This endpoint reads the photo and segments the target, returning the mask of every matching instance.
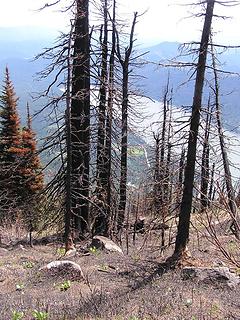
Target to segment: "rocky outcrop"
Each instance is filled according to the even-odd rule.
[[[228,267],[208,267],[210,268],[202,267],[184,267],[182,270],[182,277],[184,280],[191,279],[196,279],[201,282],[211,284],[219,284],[224,285],[230,288],[233,288],[240,284],[240,280],[239,276],[234,273],[230,271]]]

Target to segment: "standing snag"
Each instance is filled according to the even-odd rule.
[[[207,52],[211,30],[211,26],[212,22],[215,0],[206,0],[207,5],[204,24],[200,46],[197,67],[193,101],[189,135],[188,142],[187,156],[183,189],[183,193],[179,217],[178,227],[174,254],[180,257],[185,251],[189,239],[190,219],[192,207],[192,203],[195,171],[196,157],[196,152],[200,119],[204,79],[206,66]]]
[[[237,239],[240,239],[240,222],[236,204],[235,199],[234,189],[233,187],[231,173],[228,156],[224,137],[222,121],[221,116],[221,107],[219,99],[219,89],[218,76],[216,66],[216,59],[212,42],[211,43],[211,51],[212,65],[214,76],[214,85],[212,89],[214,93],[217,127],[219,139],[221,150],[222,159],[224,168],[224,173],[227,192],[228,202],[229,207],[232,218],[232,223],[231,228]]]
[[[121,156],[120,175],[119,198],[118,214],[117,223],[117,228],[119,232],[122,228],[125,217],[126,204],[127,196],[127,156],[128,134],[128,124],[129,90],[129,75],[130,71],[129,68],[130,60],[133,48],[134,40],[134,32],[138,15],[135,11],[129,39],[129,45],[125,49],[124,55],[122,57],[119,40],[119,35],[116,29],[116,39],[117,37],[116,46],[116,54],[121,66],[122,70],[122,94],[121,117]]]
[[[71,122],[71,180],[72,188],[71,199],[67,199],[67,201],[71,201],[71,210],[73,217],[74,227],[81,237],[88,231],[89,213],[89,173],[90,151],[90,47],[89,24],[89,0],[77,0],[75,5],[76,7],[76,12],[73,49],[74,48],[73,56],[72,79],[71,106],[70,122]]]

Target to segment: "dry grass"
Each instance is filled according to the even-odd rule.
[[[37,245],[32,248],[26,246],[26,251],[19,246],[9,247],[9,251],[1,256],[0,269],[0,320],[6,320],[14,319],[11,314],[16,311],[24,312],[24,320],[34,319],[32,313],[35,310],[47,312],[49,320],[76,320],[107,319],[120,320],[161,319],[168,320],[179,319],[194,320],[198,319],[207,320],[233,319],[240,320],[240,287],[231,290],[220,286],[203,284],[192,280],[182,281],[179,270],[164,272],[158,265],[165,259],[160,254],[159,245],[160,241],[158,232],[153,231],[150,236],[138,235],[135,247],[130,239],[129,254],[123,256],[116,253],[109,253],[98,251],[87,256],[79,254],[71,259],[81,265],[86,279],[82,281],[72,281],[68,290],[61,290],[61,286],[69,279],[64,277],[50,277],[38,270],[43,265],[58,258],[61,251],[59,244],[53,243],[49,245]],[[201,234],[198,239],[194,237],[190,245],[195,260],[207,265],[212,265],[223,259],[218,250]],[[228,236],[222,236],[221,242],[229,242]],[[172,248],[165,252],[165,258],[172,252]],[[122,247],[126,253],[125,243]]]

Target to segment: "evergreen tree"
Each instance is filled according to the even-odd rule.
[[[25,225],[30,234],[30,243],[32,246],[32,232],[36,227],[38,223],[39,219],[39,199],[40,193],[43,189],[44,183],[44,177],[41,169],[41,165],[39,156],[37,152],[37,148],[36,135],[32,128],[32,123],[29,111],[29,107],[27,104],[27,127],[24,127],[22,131],[22,141],[21,145],[22,153],[21,160],[18,169],[19,182],[19,187],[21,195],[20,209],[22,209],[22,217]]]
[[[22,152],[21,147],[21,140],[20,119],[17,110],[17,103],[18,99],[16,96],[13,85],[10,79],[8,68],[6,68],[5,77],[2,93],[0,97],[0,178],[1,182],[0,191],[0,204],[2,209],[4,208],[9,209],[10,205],[12,207],[17,203],[19,195],[17,191],[18,187],[18,181],[17,171]]]
[[[41,170],[41,165],[39,156],[37,153],[37,148],[36,135],[32,128],[32,123],[29,111],[29,107],[27,104],[27,109],[28,113],[27,116],[27,127],[24,127],[22,131],[22,142],[21,146],[22,150],[22,156],[18,171],[21,180],[20,185],[22,189],[22,197],[24,201],[27,198],[31,198],[43,189],[43,174]]]
[[[31,120],[28,107],[28,122],[27,127],[21,130],[20,123],[20,119],[17,110],[17,103],[18,99],[16,96],[13,85],[10,79],[8,68],[6,68],[6,72],[2,94],[0,97],[0,176],[1,183],[0,188],[0,200],[1,218],[7,217],[12,209],[11,219],[14,219],[15,215],[13,213],[21,210],[29,215],[30,210],[26,210],[29,208],[33,209],[35,201],[36,194],[43,189],[43,175],[41,171],[40,159],[36,151],[36,145],[37,146],[34,132],[31,125]]]
[[[20,146],[21,142],[20,123],[20,119],[17,112],[17,103],[18,99],[15,94],[13,85],[10,79],[9,74],[8,68],[6,68],[6,71],[4,84],[2,94],[0,97],[0,107],[1,109],[0,114],[1,118],[0,123],[1,127],[0,128],[0,133],[1,137],[0,144],[0,152],[1,160],[7,163],[12,162],[15,158],[15,154]]]

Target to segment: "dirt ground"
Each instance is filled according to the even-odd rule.
[[[240,286],[231,289],[215,283],[211,284],[200,283],[195,280],[182,280],[179,269],[162,272],[159,266],[172,252],[173,248],[171,245],[162,255],[160,251],[160,231],[153,231],[146,234],[138,234],[134,245],[131,233],[128,240],[129,246],[127,251],[125,235],[122,247],[124,254],[94,250],[86,254],[82,249],[83,243],[77,243],[77,254],[67,259],[78,263],[82,268],[84,275],[84,279],[78,280],[70,279],[69,275],[52,276],[38,269],[52,261],[65,258],[61,256],[63,252],[61,243],[55,242],[44,245],[36,245],[32,248],[26,245],[5,246],[8,251],[0,252],[0,320],[32,319],[43,320],[49,319],[68,320],[112,319],[119,320],[162,319],[167,320],[180,319],[198,320],[219,319],[231,319],[240,320]],[[193,257],[192,262],[208,266],[225,264],[239,271],[202,235],[194,238],[189,247]],[[229,242],[228,236],[222,235],[222,241]]]

